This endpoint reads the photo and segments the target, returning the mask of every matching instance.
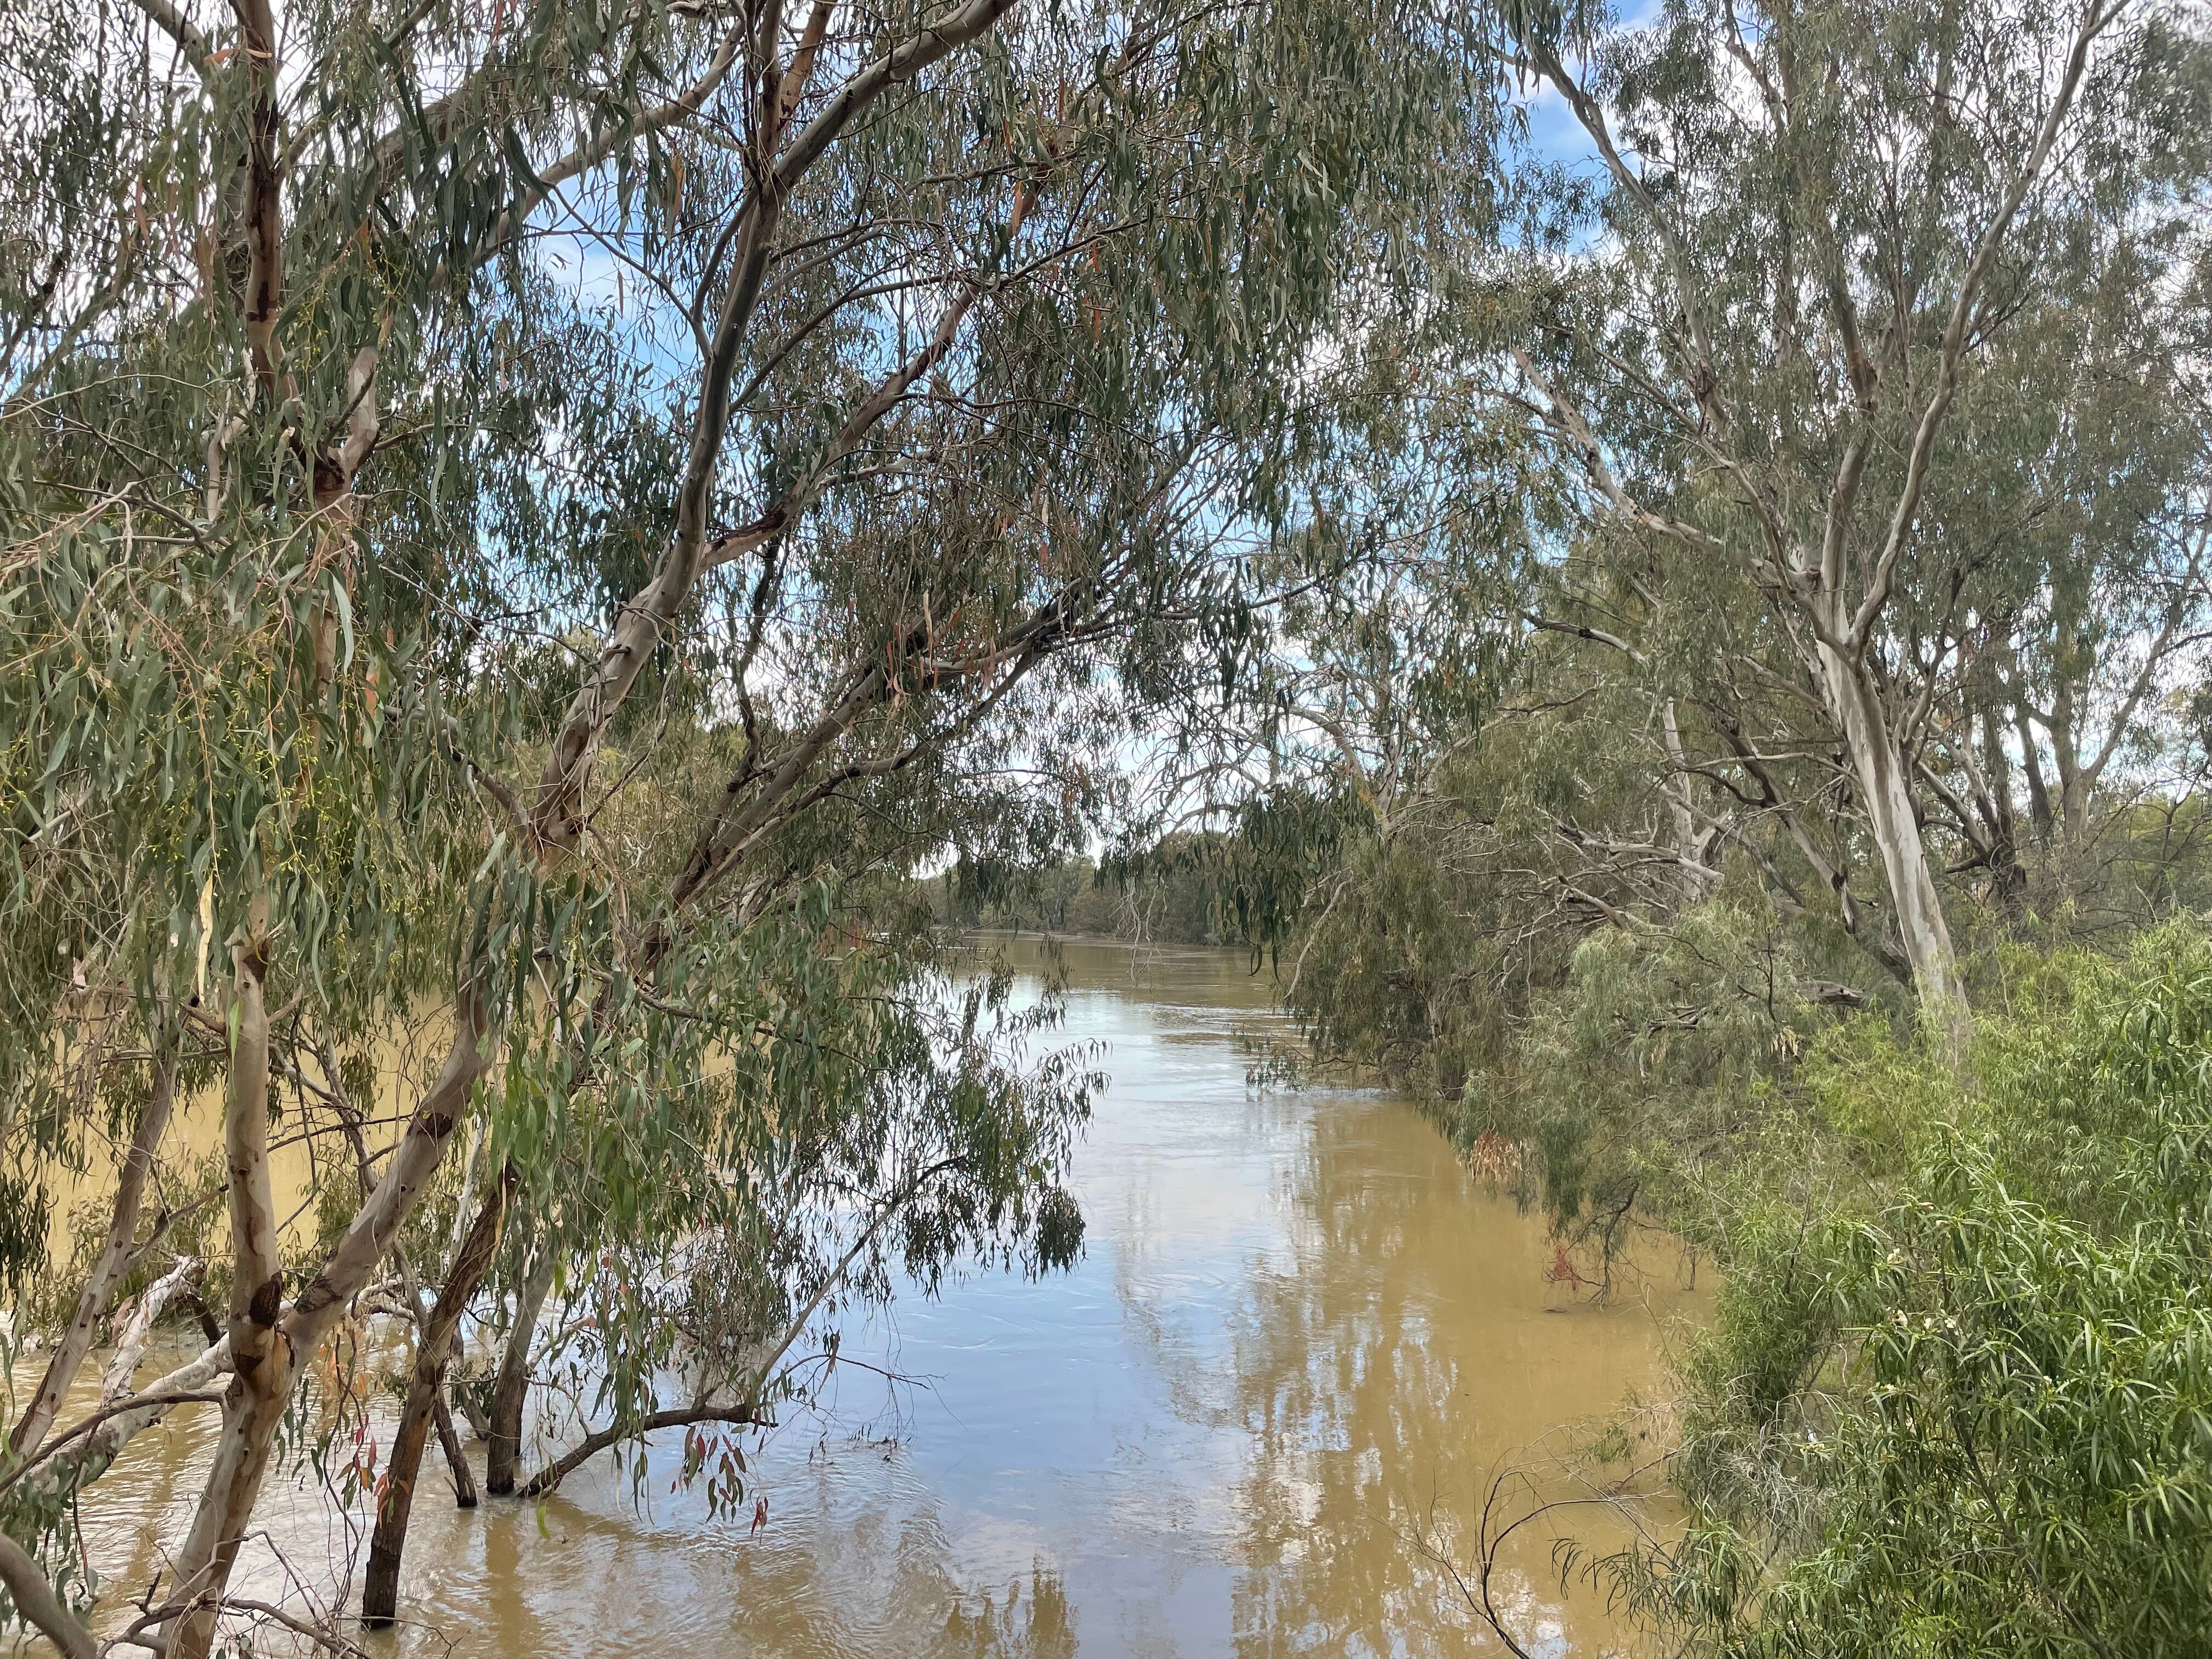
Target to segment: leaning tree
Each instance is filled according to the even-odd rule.
[[[335,1332],[396,1288],[419,1340],[402,1442],[419,1455],[459,1316],[505,1252],[528,1288],[676,1216],[653,1200],[657,1151],[689,1147],[690,1191],[718,1194],[689,1267],[745,1277],[757,1313],[708,1344],[705,1411],[740,1412],[775,1383],[777,1321],[966,1251],[1056,1254],[1067,1231],[1054,1181],[1080,1091],[1005,1071],[966,1030],[952,1062],[933,1050],[927,985],[850,904],[860,883],[969,836],[1048,835],[1088,806],[1097,747],[1162,689],[1237,672],[1270,599],[1324,575],[1342,544],[1306,531],[1304,488],[1358,420],[1362,324],[1418,287],[1431,224],[1468,211],[1428,159],[1470,142],[1468,53],[1449,12],[1297,0],[1124,8],[692,3],[270,5],[18,6],[0,25],[22,89],[4,116],[0,721],[5,880],[6,1232],[19,1285],[40,1268],[55,1160],[95,1166],[99,1136],[125,1140],[107,1226],[0,1480],[55,1500],[18,1510],[0,1565],[15,1609],[71,1654],[91,1651],[63,1544],[101,1446],[224,1376],[222,1429],[194,1521],[127,1634],[186,1656],[210,1650],[283,1419]],[[210,1279],[228,1322],[184,1382],[119,1397],[103,1424],[52,1432],[94,1329],[180,1222],[219,1204],[230,1225]],[[316,1237],[287,1244],[270,1166],[272,1085],[331,1146]],[[344,1056],[429,1005],[439,1045],[380,1140]],[[197,1072],[222,1081],[223,1174],[197,1198],[158,1165],[165,1123]],[[670,1352],[668,1298],[642,1298],[600,1364],[633,1380]],[[393,1593],[412,1468],[387,1483],[379,1613]],[[826,1221],[809,1174],[866,1167],[883,1184]],[[617,1386],[611,1437],[652,1426],[650,1390]],[[512,1473],[521,1395],[502,1386],[490,1426]],[[508,1346],[526,1377],[535,1308],[517,1308]],[[465,1125],[481,1154],[447,1167]]]

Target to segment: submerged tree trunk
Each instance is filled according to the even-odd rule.
[[[231,1370],[228,1336],[149,1385],[138,1397],[154,1403],[137,1404],[106,1419],[85,1436],[58,1449],[24,1474],[9,1494],[11,1501],[29,1505],[73,1496],[105,1474],[132,1438],[163,1419],[178,1401],[178,1396],[209,1388]]]
[[[480,1441],[489,1441],[492,1431],[490,1421],[482,1405],[466,1385],[454,1386],[455,1368],[460,1364],[464,1358],[463,1347],[458,1329],[448,1364],[446,1403],[450,1411],[457,1410],[468,1425],[471,1433]],[[473,1506],[472,1496],[470,1504],[463,1506]]]
[[[697,1405],[652,1413],[633,1423],[591,1432],[581,1443],[532,1476],[520,1493],[527,1499],[550,1495],[568,1476],[601,1452],[630,1439],[643,1441],[649,1434],[672,1427],[690,1427],[708,1424],[749,1427],[761,1423],[759,1407],[749,1403],[728,1406]]]
[[[487,1067],[491,1030],[487,1008],[472,990],[461,1000],[453,1047],[389,1158],[374,1192],[279,1323],[268,1329],[260,1322],[264,1310],[272,1322],[282,1286],[273,1273],[246,1299],[254,1269],[250,1251],[242,1251],[230,1336],[237,1370],[225,1407],[225,1421],[199,1508],[176,1567],[176,1597],[190,1607],[171,1621],[167,1659],[205,1659],[216,1635],[216,1614],[272,1453],[272,1443],[302,1357],[313,1352],[386,1255],[435,1170],[478,1079]],[[238,1060],[234,1061],[232,1124],[241,1151],[263,1156],[233,1159],[233,1208],[268,1212],[265,1150],[266,1024],[256,983],[251,1002],[252,1020],[241,1020]],[[259,1085],[245,1081],[246,1039],[258,1027]],[[239,1352],[241,1336],[253,1342],[251,1360]],[[248,1093],[254,1110],[235,1109]]]
[[[465,1510],[476,1508],[478,1500],[473,1474],[454,1425],[447,1398],[441,1388],[433,1404],[433,1420],[453,1485],[457,1507]]]
[[[514,1322],[509,1332],[496,1381],[489,1419],[485,1490],[492,1495],[508,1495],[515,1492],[529,1375],[529,1361],[536,1326],[552,1285],[554,1261],[550,1247],[542,1241],[517,1298]]]
[[[420,1339],[403,1415],[385,1474],[364,1583],[362,1607],[363,1624],[371,1628],[387,1627],[396,1616],[399,1574],[414,1490],[428,1437],[438,1412],[453,1334],[470,1300],[492,1263],[507,1204],[516,1182],[515,1167],[509,1162],[490,1189],[453,1262]]]

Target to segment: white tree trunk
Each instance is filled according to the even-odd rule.
[[[82,1439],[65,1445],[25,1474],[17,1489],[29,1497],[78,1492],[106,1473],[131,1439],[165,1418],[174,1404],[152,1403],[137,1406],[103,1420]],[[147,1387],[142,1395],[158,1401],[204,1389],[231,1370],[228,1336]]]
[[[204,1497],[175,1566],[175,1595],[196,1605],[170,1626],[170,1659],[205,1659],[215,1638],[219,1602],[253,1505],[295,1372],[292,1346],[277,1328],[283,1293],[276,1221],[267,1153],[269,1024],[264,994],[269,945],[266,896],[256,894],[247,925],[233,940],[235,1033],[226,1103],[225,1139],[234,1261],[228,1338],[234,1375],[223,1404],[224,1424]]]
[[[1923,1015],[1933,1027],[1955,1042],[1963,1033],[1965,1003],[1953,942],[1942,909],[1905,775],[1877,688],[1862,664],[1853,663],[1825,645],[1820,647],[1823,686],[1852,764],[1869,824],[1881,860],[1903,948],[1910,964]]]

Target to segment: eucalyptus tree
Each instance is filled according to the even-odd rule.
[[[1949,486],[1992,434],[1959,422],[2024,305],[2039,293],[2055,223],[2164,211],[2162,188],[2114,189],[2143,175],[2131,143],[2156,131],[2137,104],[2168,54],[2194,52],[2154,8],[2108,3],[2002,8],[1855,3],[1786,8],[1719,4],[1671,8],[1648,29],[1603,31],[1589,11],[1508,11],[1501,50],[1512,70],[1563,100],[1601,169],[1588,230],[1600,236],[1580,274],[1537,287],[1513,383],[1587,490],[1589,516],[1629,544],[1665,544],[1704,582],[1743,582],[1758,597],[1757,678],[1787,674],[1779,695],[1809,706],[1880,861],[1899,945],[1923,1007],[1941,1025],[1956,1024],[1963,988],[1922,821],[1929,715],[1967,627],[1957,608],[1982,550],[1966,516],[1941,514]]]
[[[939,986],[938,998],[871,1010],[887,1032],[844,1090],[817,1089],[788,1103],[795,1121],[761,1137],[741,1181],[668,1195],[707,1224],[630,1227],[567,1286],[535,1363],[573,1403],[605,1407],[610,1421],[544,1457],[520,1490],[540,1497],[593,1457],[647,1430],[717,1425],[771,1429],[780,1410],[803,1407],[837,1364],[841,1315],[887,1301],[901,1280],[932,1286],[967,1263],[1020,1267],[1034,1274],[1068,1264],[1081,1244],[1082,1218],[1068,1193],[1039,1182],[1032,1164],[1058,1165],[1094,1083],[1080,1052],[1050,1054],[1027,1072],[1006,1063],[1055,1018],[1054,1006],[1011,1006],[1012,975],[1001,969],[965,987]],[[744,1491],[741,1455],[712,1483],[711,1499],[732,1504]],[[566,1426],[549,1410],[540,1428],[549,1438]]]
[[[705,1054],[676,1036],[659,1086],[608,1089],[580,1078],[535,1093],[536,1108],[516,1127],[502,1170],[460,1246],[416,1347],[404,1408],[380,1484],[362,1601],[372,1624],[396,1616],[407,1523],[459,1311],[484,1278],[503,1211],[526,1219],[514,1243],[529,1252],[513,1328],[520,1359],[485,1422],[501,1458],[487,1465],[487,1486],[536,1498],[592,1457],[662,1431],[683,1429],[691,1448],[718,1429],[774,1427],[779,1411],[803,1405],[833,1367],[842,1315],[889,1300],[901,1283],[929,1288],[967,1265],[1023,1267],[1033,1273],[1066,1265],[1081,1244],[1081,1215],[1056,1179],[1093,1084],[1077,1054],[1024,1055],[1030,1035],[1048,1028],[1054,1006],[1009,1011],[1005,977],[963,988],[896,946],[822,951],[824,930],[842,936],[856,912],[839,909],[834,881],[817,878],[750,930],[742,947],[758,972],[746,1005],[750,1037]],[[744,1489],[742,1451],[708,1468],[696,1454],[686,1462],[717,1504],[733,1504]],[[577,1441],[518,1471],[521,1454],[579,1418]],[[524,1408],[533,1389],[541,1400],[535,1441],[524,1437]],[[734,1002],[746,988],[734,975],[710,996]],[[696,1025],[699,1018],[669,1002],[653,1014]]]
[[[885,855],[884,837],[811,836],[810,822],[906,818],[908,855],[973,805],[979,772],[1074,812],[1054,763],[1194,664],[1233,673],[1257,604],[1310,576],[1310,540],[1280,535],[1344,416],[1300,372],[1321,342],[1357,355],[1356,311],[1395,302],[1440,204],[1427,154],[1469,142],[1467,46],[1451,14],[1281,3],[1028,12],[1005,0],[945,7],[434,4],[283,9],[242,0],[221,19],[160,0],[18,7],[0,27],[28,92],[9,104],[3,221],[12,268],[4,376],[9,889],[9,1122],[16,1264],[31,1263],[42,1160],[83,1140],[103,1061],[148,1066],[153,1103],[179,1030],[211,1045],[225,1080],[228,1390],[208,1485],[165,1589],[131,1629],[185,1656],[209,1650],[283,1418],[319,1351],[406,1239],[462,1123],[483,1114],[499,1176],[424,1330],[445,1328],[550,1126],[592,1125],[629,1159],[697,1121],[673,1103],[725,1054],[764,1042],[804,1097],[818,1036],[851,1017],[823,962],[852,948],[807,897]],[[324,1058],[430,995],[447,1005],[448,1036],[391,1146],[369,1148],[305,1271],[283,1260],[268,1162],[271,1073],[343,1094]],[[891,1211],[939,1246],[988,1249],[1062,1215],[1047,1199],[1074,1096],[1047,1088],[1024,1115],[1002,1082],[961,1133],[1003,1131],[995,1205],[915,1188]],[[774,1171],[779,1096],[739,1080],[702,1127],[706,1163]],[[970,1064],[853,1098],[853,1130],[896,1136],[921,1100],[958,1109],[989,1074]],[[8,1543],[0,1568],[16,1608],[71,1653],[90,1643],[30,1553]],[[689,812],[641,838],[620,820],[647,787]],[[143,1245],[127,1182],[111,1231],[130,1259]],[[117,1286],[112,1264],[85,1288],[93,1318]],[[16,1437],[21,1468],[51,1446],[39,1425]]]
[[[2094,902],[2104,828],[2149,793],[2177,798],[2201,783],[2179,702],[2201,678],[2208,605],[2208,410],[2192,365],[2203,331],[2204,246],[2191,220],[2140,211],[2053,226],[2041,289],[1991,355],[1982,410],[1966,410],[1977,431],[2001,434],[1960,468],[1963,499],[1945,515],[1965,522],[1977,507],[1999,534],[1969,590],[1973,605],[1948,705],[1930,719],[1929,760],[1922,763],[1930,805],[1984,862],[2001,871],[2008,839],[2043,857],[2057,894]]]

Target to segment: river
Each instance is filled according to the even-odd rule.
[[[709,1518],[701,1500],[671,1486],[678,1437],[656,1450],[641,1508],[604,1459],[544,1504],[453,1510],[434,1452],[415,1510],[398,1632],[362,1639],[374,1653],[484,1656],[676,1654],[767,1659],[1058,1659],[1072,1656],[1442,1656],[1503,1651],[1458,1596],[1437,1548],[1468,1570],[1468,1528],[1492,1476],[1656,1383],[1668,1328],[1695,1300],[1664,1271],[1601,1308],[1553,1281],[1544,1227],[1468,1173],[1440,1133],[1409,1104],[1372,1089],[1254,1087],[1244,1038],[1285,1034],[1242,952],[1067,944],[1067,1041],[1099,1043],[1110,1079],[1074,1164],[1088,1231],[1082,1262],[1044,1280],[976,1274],[846,1337],[845,1353],[905,1380],[844,1364],[822,1415],[789,1419],[750,1460],[767,1517]],[[91,1559],[116,1595],[153,1576],[157,1537],[181,1537],[214,1428],[204,1406],[142,1438],[87,1509]],[[327,1598],[362,1516],[337,1510],[319,1486],[276,1482],[257,1517],[269,1538],[249,1550],[253,1594]],[[1618,1642],[1600,1595],[1559,1585],[1550,1545],[1565,1523],[1525,1528],[1503,1558],[1498,1598],[1532,1654],[1599,1654]],[[1568,1511],[1589,1543],[1620,1541],[1590,1511]],[[1033,969],[1038,945],[1010,946]]]

